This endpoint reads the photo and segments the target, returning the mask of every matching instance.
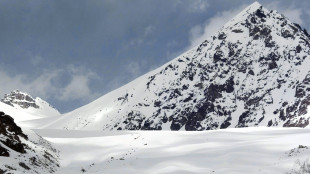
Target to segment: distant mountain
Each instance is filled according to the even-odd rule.
[[[107,94],[93,102],[64,115],[46,126],[48,128],[75,129],[122,130],[204,130],[256,126],[303,127],[309,126],[309,114],[307,109],[310,104],[310,41],[309,34],[297,24],[291,22],[284,16],[275,11],[270,11],[255,2],[244,10],[222,27],[219,31],[202,43],[159,68],[142,76],[128,84]]]
[[[10,94],[6,94],[2,100],[1,98],[1,102],[2,102],[18,109],[20,109],[27,112],[28,113],[33,114],[37,116],[46,117],[60,115],[59,111],[42,99],[37,97],[35,99],[30,95],[24,92],[22,92],[18,90],[13,90]]]
[[[31,174],[42,173],[53,173],[59,168],[58,155],[58,151],[52,147],[50,143],[30,130],[23,130],[18,126],[16,124],[11,116],[7,115],[3,112],[0,112],[0,163],[0,173],[27,173]]]

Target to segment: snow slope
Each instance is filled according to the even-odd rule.
[[[275,11],[270,11],[255,2],[227,23],[216,33],[201,44],[155,70],[140,77],[126,85],[107,94],[91,103],[66,114],[57,120],[44,126],[44,128],[79,130],[83,129],[88,130],[207,130],[240,127],[261,126],[307,127],[309,123],[308,109],[310,97],[309,91],[310,79],[309,65],[310,61],[310,43],[309,34],[298,25],[291,22],[284,16]]]
[[[310,130],[297,128],[259,128],[244,128],[197,132],[180,131],[176,132],[166,131],[111,131],[105,132],[101,131],[63,130],[34,130],[48,140],[52,142],[55,147],[60,150],[60,161],[61,167],[57,173],[60,174],[72,174],[83,173],[82,170],[90,174],[121,174],[130,174],[134,173],[145,174],[185,174],[189,173],[202,174],[277,174],[292,173],[299,170],[301,164],[309,159],[310,151],[309,147],[310,143]]]

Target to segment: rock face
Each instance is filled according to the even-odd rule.
[[[2,100],[1,98],[1,102],[5,103],[9,105],[14,106],[14,104],[16,104],[20,106],[22,108],[26,108],[24,109],[31,107],[35,108],[39,108],[39,106],[35,103],[35,99],[32,98],[29,94],[21,92],[22,91],[16,90],[14,92],[13,90],[10,94],[6,94]]]
[[[29,112],[34,115],[41,117],[57,116],[60,115],[59,111],[45,101],[39,98],[38,97],[34,99],[32,96],[24,92],[22,92],[18,90],[14,90],[9,94],[5,94],[4,98],[0,100],[2,102],[16,108],[20,109],[24,111]]]
[[[55,128],[76,129],[130,130],[208,130],[235,127],[264,126],[307,127],[309,123],[308,107],[310,103],[310,41],[309,34],[297,24],[291,22],[284,16],[275,11],[269,11],[256,2],[245,9],[225,25],[216,33],[198,46],[183,54],[159,68],[108,94],[85,106],[65,115],[61,120],[47,126]]]
[[[21,172],[26,173],[54,173],[59,166],[58,161],[58,152],[45,140],[37,135],[33,133],[29,132],[28,133],[33,135],[28,136],[20,127],[16,125],[13,118],[0,111],[0,169],[0,173],[17,173]]]
[[[7,115],[6,116],[4,112],[0,112],[0,126],[1,124],[0,130],[0,134],[7,138],[1,138],[0,141],[2,144],[9,148],[14,150],[15,151],[20,153],[24,153],[26,152],[25,150],[26,144],[22,143],[19,137],[23,138],[28,141],[28,137],[22,132],[21,128],[16,125],[13,118]],[[8,158],[9,154],[8,151],[3,147],[1,147],[2,151],[0,151],[0,155],[3,156],[7,156]]]

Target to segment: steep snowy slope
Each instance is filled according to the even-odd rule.
[[[298,25],[291,22],[284,16],[275,11],[270,11],[255,2],[222,27],[218,32],[198,46],[183,54],[159,68],[104,96],[89,104],[64,115],[56,121],[44,127],[51,128],[74,129],[121,130],[205,130],[225,128],[257,126],[282,126],[289,127],[293,126],[304,127],[309,125],[308,105],[310,104],[310,65],[309,34]]]
[[[22,129],[16,125],[13,118],[3,112],[0,112],[0,173],[12,173],[10,174],[27,173],[31,174],[34,173],[53,173],[57,170],[59,166],[58,161],[58,153],[50,144],[50,143],[30,130]]]

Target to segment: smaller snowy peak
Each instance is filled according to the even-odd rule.
[[[3,99],[1,99],[1,103],[2,102],[13,107],[21,109],[36,115],[47,116],[51,116],[60,115],[59,111],[52,106],[48,103],[42,99],[38,97],[37,98],[33,98],[31,95],[24,92],[22,92],[18,90],[14,90],[9,94],[5,94]]]
[[[34,108],[38,108],[40,107],[36,104],[35,99],[31,98],[33,97],[28,94],[23,92],[22,92],[18,90],[14,90],[9,94],[5,94],[3,99],[1,99],[1,102],[5,103],[14,107],[14,105],[17,105],[21,107],[22,108],[26,109],[30,107]]]

